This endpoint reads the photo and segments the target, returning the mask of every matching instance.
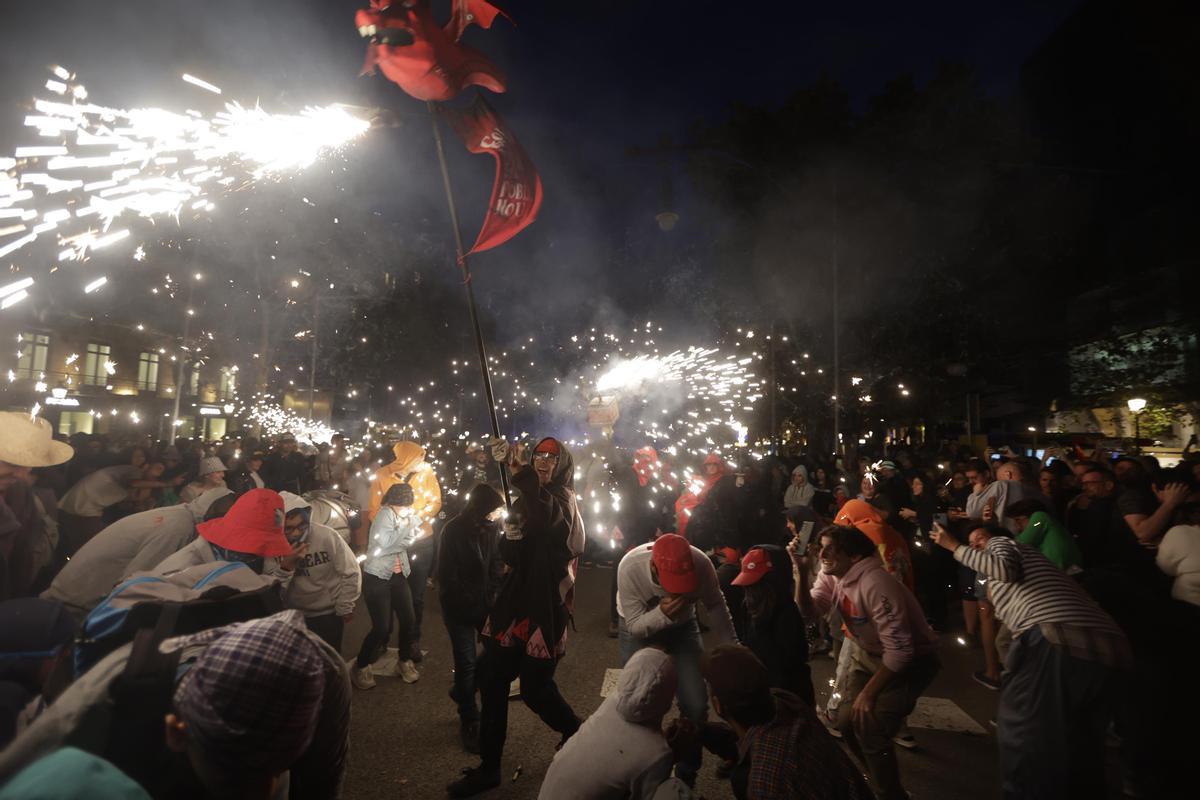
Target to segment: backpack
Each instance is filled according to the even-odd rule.
[[[148,573],[136,573],[116,586],[110,594],[87,615],[77,638],[74,654],[74,673],[78,678],[103,658],[121,646],[133,641],[138,631],[155,629],[162,621],[163,610],[171,607],[170,624],[159,634],[163,637],[184,635],[219,626],[266,616],[283,610],[282,595],[274,579],[256,574],[246,564],[220,561],[193,566],[165,576]]]

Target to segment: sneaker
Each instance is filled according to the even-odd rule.
[[[463,748],[467,753],[474,754],[479,754],[479,721],[463,721],[460,725],[460,736]]]
[[[412,660],[397,661],[395,674],[405,682],[411,684],[416,682],[420,676]]]
[[[917,749],[918,744],[911,732],[903,728],[892,740],[896,745],[909,750]]]
[[[425,656],[428,652],[428,650],[423,650],[419,647],[419,643],[414,643],[414,644],[411,650],[411,661],[415,664],[421,664]]]
[[[376,685],[371,665],[361,668],[354,666],[351,670],[351,677],[352,685],[357,688],[363,690],[367,690],[375,687]]]
[[[824,725],[829,733],[836,738],[843,739],[841,731],[837,728],[836,716],[831,714],[827,709],[818,709],[816,713],[819,719]]]
[[[996,691],[1000,690],[1001,686],[1001,681],[990,677],[981,671],[973,672],[973,677],[976,682],[991,690]]]
[[[452,797],[459,798],[470,797],[499,786],[501,781],[499,767],[488,769],[482,766],[481,767],[464,769],[462,778],[447,785],[446,790]]]

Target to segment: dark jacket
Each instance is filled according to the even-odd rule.
[[[496,524],[471,514],[469,508],[447,522],[442,530],[437,563],[437,579],[440,602],[444,618],[456,624],[481,627],[500,587],[503,563],[499,553],[499,540],[502,535]]]
[[[565,633],[570,614],[569,605],[573,598],[574,571],[572,562],[583,552],[584,536],[583,523],[578,511],[573,487],[574,467],[570,452],[559,442],[559,461],[547,486],[540,486],[537,475],[531,467],[513,473],[511,484],[521,495],[513,506],[513,513],[521,526],[522,538],[518,540],[502,539],[500,545],[501,557],[510,568],[482,633],[493,638],[503,647],[523,646],[527,654],[536,658],[554,659],[565,653]]]
[[[275,491],[289,491],[301,495],[310,482],[311,471],[307,459],[298,452],[293,452],[287,455],[277,452],[272,452],[265,461],[260,475],[269,488]]]
[[[767,667],[770,687],[795,693],[815,707],[815,699],[808,659],[808,648],[805,624],[794,601],[794,587],[790,557],[781,547],[758,545],[767,552],[773,568],[760,580],[761,584],[769,584],[774,594],[774,600],[769,611],[756,619],[751,617],[748,606],[743,603],[737,610],[743,620],[739,630],[744,632],[744,643]]]

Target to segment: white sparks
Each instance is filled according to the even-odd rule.
[[[222,95],[222,90],[218,87],[208,82],[184,72],[182,76],[182,80],[210,92],[218,95]]]

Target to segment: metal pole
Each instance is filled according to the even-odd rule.
[[[770,436],[770,451],[772,455],[777,455],[776,437],[777,433],[777,382],[775,340],[775,325],[773,320],[771,327],[771,334],[769,338],[769,352],[771,375],[770,420],[771,431]]]
[[[168,444],[173,444],[177,436],[180,405],[180,400],[183,390],[183,383],[185,367],[189,360],[186,355],[181,355],[177,363],[176,378],[171,425],[168,435]],[[189,281],[187,305],[185,311],[182,338],[183,353],[188,353],[187,345],[190,328],[191,313],[188,313],[191,308],[193,298],[194,282]]]
[[[495,401],[484,343],[476,309],[470,270],[464,250],[457,213],[441,136],[437,120],[436,105],[431,101],[427,101],[434,137],[453,229],[457,260],[462,272],[467,296],[470,315],[490,419],[493,437],[501,438]],[[511,505],[508,475],[503,464],[498,464],[502,488],[506,506]]]
[[[315,380],[317,364],[319,319],[320,300],[321,296],[318,288],[314,295],[314,304],[313,327],[311,334],[311,354],[308,399],[308,418],[313,420],[314,408]]]
[[[832,251],[833,281],[833,411],[834,449],[835,458],[841,454],[840,437],[840,362],[839,339],[839,272],[838,249],[838,198],[836,169],[833,174],[833,247]]]

